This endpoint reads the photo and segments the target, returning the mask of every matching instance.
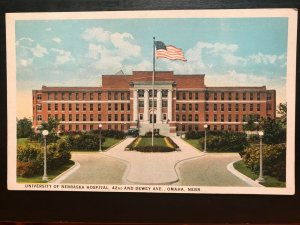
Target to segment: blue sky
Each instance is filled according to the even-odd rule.
[[[277,89],[277,103],[285,101],[286,63],[288,22],[287,18],[240,18],[210,19],[197,18],[193,19],[141,19],[59,20],[16,21],[17,89],[18,106],[17,117],[31,116],[31,89],[40,89],[41,85],[58,86],[100,86],[101,74],[113,74],[122,69],[126,73],[131,74],[132,70],[152,70],[152,58],[153,36],[167,44],[171,44],[183,49],[187,62],[171,61],[164,59],[157,60],[157,70],[171,70],[178,74],[206,74],[205,81],[208,86],[258,86],[267,85],[267,89]]]

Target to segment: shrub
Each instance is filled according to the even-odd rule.
[[[94,132],[87,133],[83,133],[73,132],[75,133],[70,133],[66,136],[66,140],[70,148],[70,149],[83,150],[99,150],[99,134],[93,133]],[[101,141],[102,143],[106,140],[103,138],[101,138]]]
[[[177,151],[174,148],[161,146],[136,146],[138,147],[134,147],[130,150],[134,150],[142,152],[168,152]]]
[[[246,134],[242,133],[234,132],[215,132],[214,136],[213,134],[212,136],[210,132],[207,136],[207,151],[212,152],[238,152],[243,151],[248,144],[246,137]],[[205,140],[206,139],[202,138],[199,141],[200,145],[204,150],[204,144]]]
[[[204,132],[194,131],[189,131],[185,133],[185,138],[188,139],[198,139],[204,137]]]
[[[285,181],[286,175],[286,145],[287,144],[283,143],[282,144],[268,145],[263,145],[263,171],[264,175],[267,175],[275,177],[281,181]],[[254,172],[258,173],[259,169],[260,149],[260,148],[259,144],[253,144],[246,148],[242,155],[243,160],[246,165]]]
[[[27,162],[17,161],[17,176],[28,177],[35,176],[33,175],[41,174],[43,169],[43,166],[39,165],[39,163],[35,161],[31,162]]]

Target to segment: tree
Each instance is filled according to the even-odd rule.
[[[264,143],[270,144],[285,143],[286,141],[286,129],[283,125],[280,120],[273,119],[269,118],[263,118],[261,122],[261,128],[264,132],[264,136],[263,137]]]
[[[60,122],[58,119],[51,117],[50,117],[46,123],[46,121],[42,122],[40,126],[38,126],[37,131],[38,129],[38,134],[35,135],[34,139],[36,139],[40,141],[41,142],[43,142],[43,138],[42,133],[43,130],[47,130],[49,131],[49,135],[47,137],[47,142],[51,143],[52,141],[53,143],[56,142],[58,139],[58,137],[56,133]]]
[[[253,114],[251,115],[250,115],[246,118],[246,122],[243,126],[243,130],[248,131],[254,131],[258,130],[258,129],[260,125],[259,123],[260,123],[259,119],[258,119],[257,115]]]
[[[287,116],[287,103],[280,103],[278,107],[277,113],[281,115],[280,118],[281,121],[284,126],[286,126]]]
[[[20,119],[22,120],[17,120],[17,138],[27,138],[31,136],[33,132],[32,125],[32,124],[31,120],[25,117],[26,118]]]

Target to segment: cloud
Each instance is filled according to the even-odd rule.
[[[45,29],[45,31],[49,31],[48,32],[53,30],[51,29],[53,28],[49,27]]]
[[[33,60],[34,59],[29,58],[31,59],[20,59],[19,64],[24,67],[27,67],[32,64]]]
[[[61,49],[51,48],[51,51],[55,53],[56,53],[55,64],[57,65],[61,65],[73,60],[75,59],[72,56],[71,52],[67,51]]]
[[[52,40],[53,42],[58,43],[58,44],[62,42],[62,40],[58,37],[54,37]]]
[[[44,47],[39,44],[36,44],[36,46],[32,48],[29,48],[30,50],[34,56],[40,58],[47,54],[48,54],[48,52],[47,48]]]
[[[94,28],[89,28],[83,32],[82,38],[88,41],[106,42],[108,41],[110,37],[110,33],[109,31],[105,31],[103,28],[99,27],[92,27]]]

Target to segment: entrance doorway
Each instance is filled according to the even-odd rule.
[[[150,123],[153,123],[152,120],[153,122],[152,117],[153,115],[151,113],[150,115]],[[154,114],[154,119],[154,123],[156,123],[156,114]]]

